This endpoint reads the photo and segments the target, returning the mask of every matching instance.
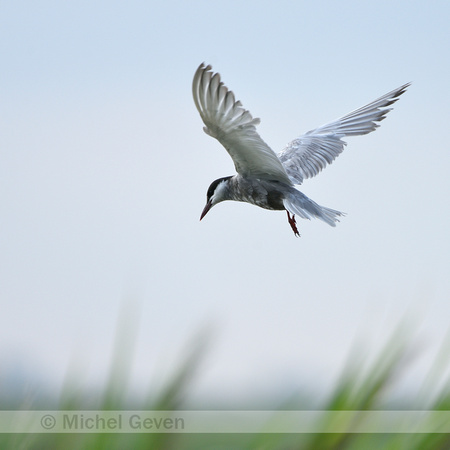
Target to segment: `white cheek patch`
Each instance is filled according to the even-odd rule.
[[[211,199],[213,204],[215,204],[224,200],[225,196],[226,184],[227,183],[224,179],[224,181],[220,182],[216,188],[214,194]]]

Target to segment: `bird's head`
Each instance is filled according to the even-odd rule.
[[[229,191],[230,188],[229,183],[231,176],[226,177],[220,178],[211,183],[208,189],[207,194],[207,202],[203,210],[200,219],[201,221],[203,218],[213,206],[225,200],[231,199]]]

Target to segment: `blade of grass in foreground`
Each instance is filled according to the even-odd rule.
[[[180,449],[215,448],[219,446],[226,448],[247,448],[270,449],[288,448],[307,449],[358,449],[365,448],[402,449],[450,449],[450,435],[427,433],[419,435],[397,434],[362,434],[352,433],[358,423],[358,411],[386,409],[389,402],[389,389],[407,367],[417,348],[412,341],[411,333],[406,333],[404,327],[400,327],[387,341],[386,345],[369,364],[366,358],[351,356],[347,366],[328,401],[322,406],[323,414],[320,421],[321,429],[329,432],[313,434],[268,434],[263,432],[251,435],[215,434],[171,434],[167,433],[117,434],[96,433],[92,434],[52,434],[16,436],[0,436],[0,448],[66,448],[100,449],[123,448],[146,449],[150,448],[161,449],[171,448]],[[108,381],[102,395],[97,396],[97,401],[86,402],[87,396],[79,387],[76,392],[66,386],[61,403],[61,409],[85,409],[112,410],[129,409],[125,394],[129,383],[137,320],[133,312],[128,311],[123,314],[116,336],[116,343]],[[187,406],[184,400],[205,353],[205,345],[210,343],[209,334],[201,334],[188,346],[183,360],[156,399],[153,391],[136,405],[141,410],[175,411]],[[448,378],[432,403],[427,403],[429,409],[450,410]],[[344,423],[347,433],[332,433],[335,424],[331,412],[340,410],[356,412]],[[438,355],[439,361],[433,369],[445,374],[448,364],[441,364],[442,358],[449,356],[447,347]],[[421,408],[415,401],[410,401],[416,410]],[[300,403],[297,409],[309,409]],[[422,398],[429,400],[424,389]],[[437,373],[432,379],[439,378]]]

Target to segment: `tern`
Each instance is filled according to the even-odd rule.
[[[284,149],[277,154],[265,143],[256,130],[256,126],[260,123],[260,119],[254,118],[249,111],[243,108],[241,102],[236,100],[233,92],[224,85],[219,74],[212,72],[212,66],[202,63],[195,72],[192,87],[194,102],[205,125],[204,130],[207,134],[217,139],[225,148],[233,160],[237,174],[233,176],[222,177],[212,182],[207,191],[207,202],[201,214],[200,221],[214,205],[226,200],[246,202],[270,210],[285,210],[290,225],[296,237],[300,236],[296,223],[295,215],[305,219],[317,218],[334,227],[344,213],[319,205],[294,187],[302,184],[304,180],[315,176],[338,156],[343,150],[346,143],[343,138],[349,136],[364,135],[374,131],[392,108],[388,108],[405,92],[410,83],[405,84],[370,103],[332,122],[307,132],[288,143]]]

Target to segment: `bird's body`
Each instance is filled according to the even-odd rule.
[[[264,180],[251,177],[244,177],[238,174],[229,178],[225,190],[227,199],[237,201],[246,202],[270,210],[284,210],[283,199],[285,191],[292,187],[278,181]]]
[[[204,131],[219,140],[229,153],[235,164],[237,175],[225,177],[214,181],[210,186],[207,193],[207,202],[200,219],[217,203],[227,200],[246,202],[270,210],[286,210],[289,222],[295,234],[299,235],[295,220],[295,214],[307,220],[315,216],[333,227],[343,213],[319,205],[298,190],[294,186],[302,183],[304,179],[314,176],[335,159],[343,150],[345,143],[341,138],[346,136],[366,134],[374,130],[390,109],[386,107],[394,103],[406,89],[408,84],[393,91],[365,106],[331,123],[315,129],[292,141],[277,156],[256,132],[256,126],[259,122],[235,100],[234,94],[220,81],[220,75],[211,73],[211,67],[201,64],[194,75],[193,86],[193,95],[195,103],[205,125]]]

